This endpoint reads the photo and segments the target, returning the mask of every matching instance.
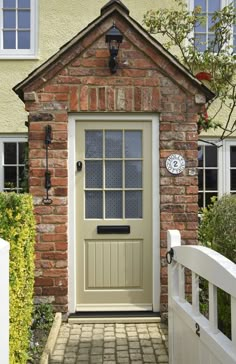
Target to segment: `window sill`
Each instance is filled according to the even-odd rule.
[[[38,60],[41,58],[37,55],[6,55],[0,54],[0,61],[3,60],[3,61],[6,60],[13,60],[11,61],[20,60]]]

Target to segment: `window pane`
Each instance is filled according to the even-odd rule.
[[[231,170],[231,190],[236,190],[236,170]]]
[[[206,177],[205,183],[206,185],[206,190],[217,190],[217,170],[207,170],[205,171]]]
[[[198,147],[198,165],[199,167],[203,167],[203,154],[204,150],[203,146],[199,146],[201,147]]]
[[[3,34],[3,48],[6,49],[16,49],[16,32],[14,31],[4,31]]]
[[[195,44],[197,48],[200,52],[204,52],[206,49],[206,34],[201,34],[203,35],[197,34],[195,36]]]
[[[24,172],[25,168],[23,167],[19,167],[19,187],[22,188],[24,184],[25,180],[25,170]]]
[[[231,147],[230,150],[230,166],[232,167],[236,167],[236,147],[234,146],[235,147]]]
[[[106,208],[106,218],[122,218],[122,192],[120,191],[107,191],[105,195],[105,200],[106,200],[105,204]]]
[[[3,8],[16,8],[16,0],[3,0]]]
[[[217,147],[211,146],[206,146],[205,149],[205,166],[208,167],[217,167]]]
[[[203,170],[199,170],[198,173],[198,186],[199,190],[203,190]]]
[[[120,131],[106,131],[105,136],[105,157],[108,158],[122,158],[122,151],[123,147],[122,138],[122,132]]]
[[[128,188],[142,188],[142,161],[126,161],[125,164],[125,187]]]
[[[125,196],[125,218],[142,218],[142,191],[126,191]]]
[[[103,154],[103,135],[101,130],[99,131],[86,131],[85,133],[85,137],[86,143],[85,141],[86,146],[85,157],[88,158],[102,158]]]
[[[221,0],[208,0],[208,10],[209,12],[213,12],[220,9],[221,8],[220,1]]]
[[[25,156],[26,152],[26,145],[27,143],[22,142],[24,143],[19,143],[19,164],[23,164],[25,163],[26,155]]]
[[[30,8],[30,0],[18,0],[18,7],[21,8]]]
[[[15,143],[4,143],[4,164],[16,164],[17,162],[17,152],[16,154],[17,148],[17,144]]]
[[[18,34],[18,49],[30,49],[30,31],[19,31]]]
[[[195,6],[201,6],[203,12],[206,11],[206,0],[195,0],[194,5]]]
[[[23,29],[29,29],[30,27],[30,11],[18,11],[18,28]]]
[[[213,199],[211,198],[217,196],[217,193],[206,193],[205,196],[206,202],[205,200],[205,205],[206,207],[212,203],[211,199]]]
[[[85,184],[86,188],[102,188],[103,186],[103,178],[102,161],[86,161],[85,164]]]
[[[206,25],[204,22],[203,24],[199,22],[198,22],[195,27],[195,32],[198,33],[205,33],[206,31]]]
[[[16,26],[16,12],[14,11],[5,10],[3,13],[3,27],[6,28],[14,28],[15,30]]]
[[[101,218],[103,217],[102,206],[103,206],[102,201],[102,192],[98,191],[90,192],[92,191],[86,191],[85,194],[85,217],[89,219],[90,218]]]
[[[141,158],[142,156],[142,132],[140,131],[126,131],[125,134],[125,157],[128,158]]]
[[[199,208],[203,208],[204,207],[203,198],[203,193],[199,193],[198,196],[198,204]]]
[[[17,175],[17,167],[4,167],[4,188],[12,188],[16,187]]]
[[[106,168],[105,172],[106,178],[106,188],[122,188],[122,182],[123,178],[122,169],[122,161],[106,161],[105,164],[105,168]]]

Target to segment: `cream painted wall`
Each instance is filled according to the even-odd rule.
[[[39,7],[38,14],[39,23],[38,40],[38,58],[33,60],[0,60],[0,120],[0,134],[5,133],[15,133],[28,132],[24,125],[27,118],[23,103],[12,90],[15,85],[26,77],[33,70],[46,60],[60,48],[64,43],[68,41],[97,17],[100,15],[100,9],[109,1],[103,0],[43,0],[38,0]],[[123,3],[128,7],[131,16],[141,23],[145,11],[163,5],[163,1],[159,0],[124,0]],[[170,4],[171,0],[165,1]]]

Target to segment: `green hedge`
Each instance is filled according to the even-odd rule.
[[[229,259],[236,263],[236,195],[224,195],[220,200],[214,199],[212,200],[212,204],[205,209],[203,211],[202,217],[199,229],[199,240],[202,245],[212,248]],[[217,295],[218,297],[218,321],[220,330],[226,334],[231,339],[231,323],[230,296],[226,293],[218,289]]]
[[[25,364],[27,360],[27,354],[29,346],[29,328],[32,320],[33,300],[34,272],[34,254],[35,232],[35,221],[33,213],[33,208],[32,197],[27,194],[5,193],[0,193],[0,237],[10,243],[10,364]]]

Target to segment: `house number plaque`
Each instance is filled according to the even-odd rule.
[[[175,175],[179,174],[184,171],[185,165],[185,160],[181,155],[177,154],[172,154],[167,158],[166,163],[166,167],[168,171],[172,174],[176,174]]]

